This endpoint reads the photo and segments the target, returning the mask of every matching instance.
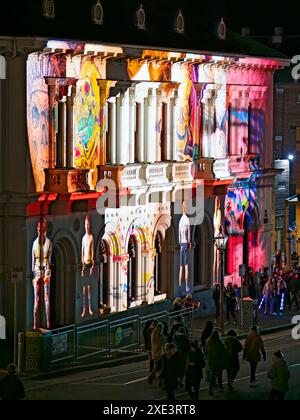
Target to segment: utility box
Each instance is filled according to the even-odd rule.
[[[38,373],[43,372],[47,372],[50,367],[50,350],[51,332],[25,332],[24,339],[24,370],[28,372],[34,372]]]
[[[257,325],[258,317],[258,301],[248,297],[246,298],[241,300],[240,317],[240,327],[244,329],[249,329],[253,327],[255,325]]]

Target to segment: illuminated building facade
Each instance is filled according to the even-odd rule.
[[[13,315],[11,273],[21,273],[22,280],[17,286],[18,332],[43,327],[48,329],[100,320],[103,315],[161,302],[189,293],[211,296],[211,288],[220,278],[220,261],[213,242],[214,236],[223,225],[229,238],[226,260],[226,281],[240,284],[239,266],[244,263],[256,271],[270,264],[272,236],[272,192],[276,171],[272,170],[273,72],[287,63],[279,58],[254,57],[231,50],[226,42],[226,26],[221,20],[216,37],[225,53],[202,53],[206,48],[190,51],[188,44],[180,50],[170,47],[128,46],[97,42],[58,41],[50,39],[11,39],[7,45],[22,49],[24,55],[7,53],[6,80],[1,81],[2,112],[6,117],[7,143],[1,138],[1,243],[1,312],[7,317],[11,334]],[[177,22],[178,35],[184,31],[183,15]],[[143,30],[143,16],[141,12],[138,29]],[[21,123],[15,124],[16,115]]]

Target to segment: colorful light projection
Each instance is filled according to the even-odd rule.
[[[33,312],[34,322],[33,329],[35,330],[44,326],[39,323],[40,318],[42,289],[43,287],[43,290],[47,329],[51,328],[50,319],[50,296],[51,274],[52,245],[51,241],[47,236],[47,222],[45,218],[37,223],[37,231],[38,235],[32,246],[32,265],[33,279],[32,283],[34,291],[34,308]]]
[[[31,54],[28,59],[27,64],[27,117],[28,139],[34,179],[37,191],[43,191],[45,182],[45,178],[44,169],[49,167],[49,110],[48,87],[45,81],[44,77],[64,77],[66,72],[66,60],[64,56],[58,55],[45,55]]]
[[[74,106],[74,122],[75,144],[75,154],[74,159],[76,168],[89,169],[94,169],[99,162],[99,144],[101,125],[100,102],[100,93],[97,81],[100,77],[100,74],[95,64],[91,62],[87,61],[81,66],[80,77],[80,81],[78,88]]]
[[[251,179],[237,180],[234,184],[234,188],[230,188],[225,203],[225,222],[226,232],[229,237],[227,252],[226,271],[231,276],[230,281],[233,280],[239,282],[239,277],[238,266],[244,263],[256,272],[266,264],[267,260],[266,256],[270,247],[270,241],[271,237],[264,232],[264,226],[261,226],[259,206],[264,204],[263,190],[257,188],[257,181],[260,175],[254,175]]]
[[[85,317],[87,313],[86,302],[86,293],[87,295],[89,316],[93,316],[94,314],[92,309],[91,290],[91,279],[94,269],[95,262],[94,259],[94,240],[93,236],[91,232],[91,224],[89,216],[86,216],[85,221],[85,234],[82,239],[81,262],[82,264],[81,277],[86,279],[87,283],[82,286],[82,311],[81,318]]]

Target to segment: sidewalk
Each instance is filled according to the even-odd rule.
[[[25,375],[32,379],[41,380],[54,378],[74,373],[77,373],[85,371],[111,367],[142,361],[148,359],[148,354],[144,352],[136,351],[131,352],[125,352],[117,355],[116,353],[114,358],[107,360],[94,360],[87,364],[80,365],[76,364],[67,366],[62,366],[58,369],[50,372],[31,375]],[[283,316],[266,316],[260,313],[258,316],[258,325],[260,328],[262,335],[276,333],[276,332],[286,330],[292,327],[291,321],[293,316],[298,313],[287,313]],[[205,318],[195,318],[193,322],[193,337],[199,339],[208,320],[214,322],[214,317],[207,317]],[[237,324],[230,322],[225,324],[225,332],[232,328],[236,330],[240,338],[245,338],[248,332],[248,329],[240,329]],[[3,372],[0,371],[0,377]]]
[[[265,315],[261,312],[259,312],[257,325],[259,326],[261,334],[263,335],[272,333],[287,329],[292,328],[292,319],[294,315],[300,314],[296,312],[287,312],[282,316],[277,316]],[[214,324],[215,318],[213,317],[208,317],[206,318],[194,319],[193,324],[193,336],[198,339],[201,335],[208,321],[212,321]],[[242,337],[248,333],[249,329],[241,328],[239,327],[238,323],[234,323],[233,321],[227,323],[225,315],[225,332],[232,328],[235,329],[239,336]]]

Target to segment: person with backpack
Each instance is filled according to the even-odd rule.
[[[228,386],[230,390],[233,390],[233,384],[235,380],[240,369],[239,354],[243,349],[243,346],[237,338],[237,333],[232,329],[228,331],[227,336],[224,340],[224,343],[227,355],[227,368]]]
[[[266,361],[266,353],[263,341],[259,334],[258,326],[254,326],[249,333],[245,341],[244,348],[244,359],[250,363],[251,374],[250,381],[250,388],[256,388],[256,373],[258,364],[261,360],[261,355],[263,356],[263,360]]]
[[[197,339],[191,343],[190,350],[188,356],[186,376],[186,390],[189,394],[191,399],[197,401],[199,398],[200,385],[203,378],[203,370],[205,367],[205,360],[204,355],[199,345]]]

